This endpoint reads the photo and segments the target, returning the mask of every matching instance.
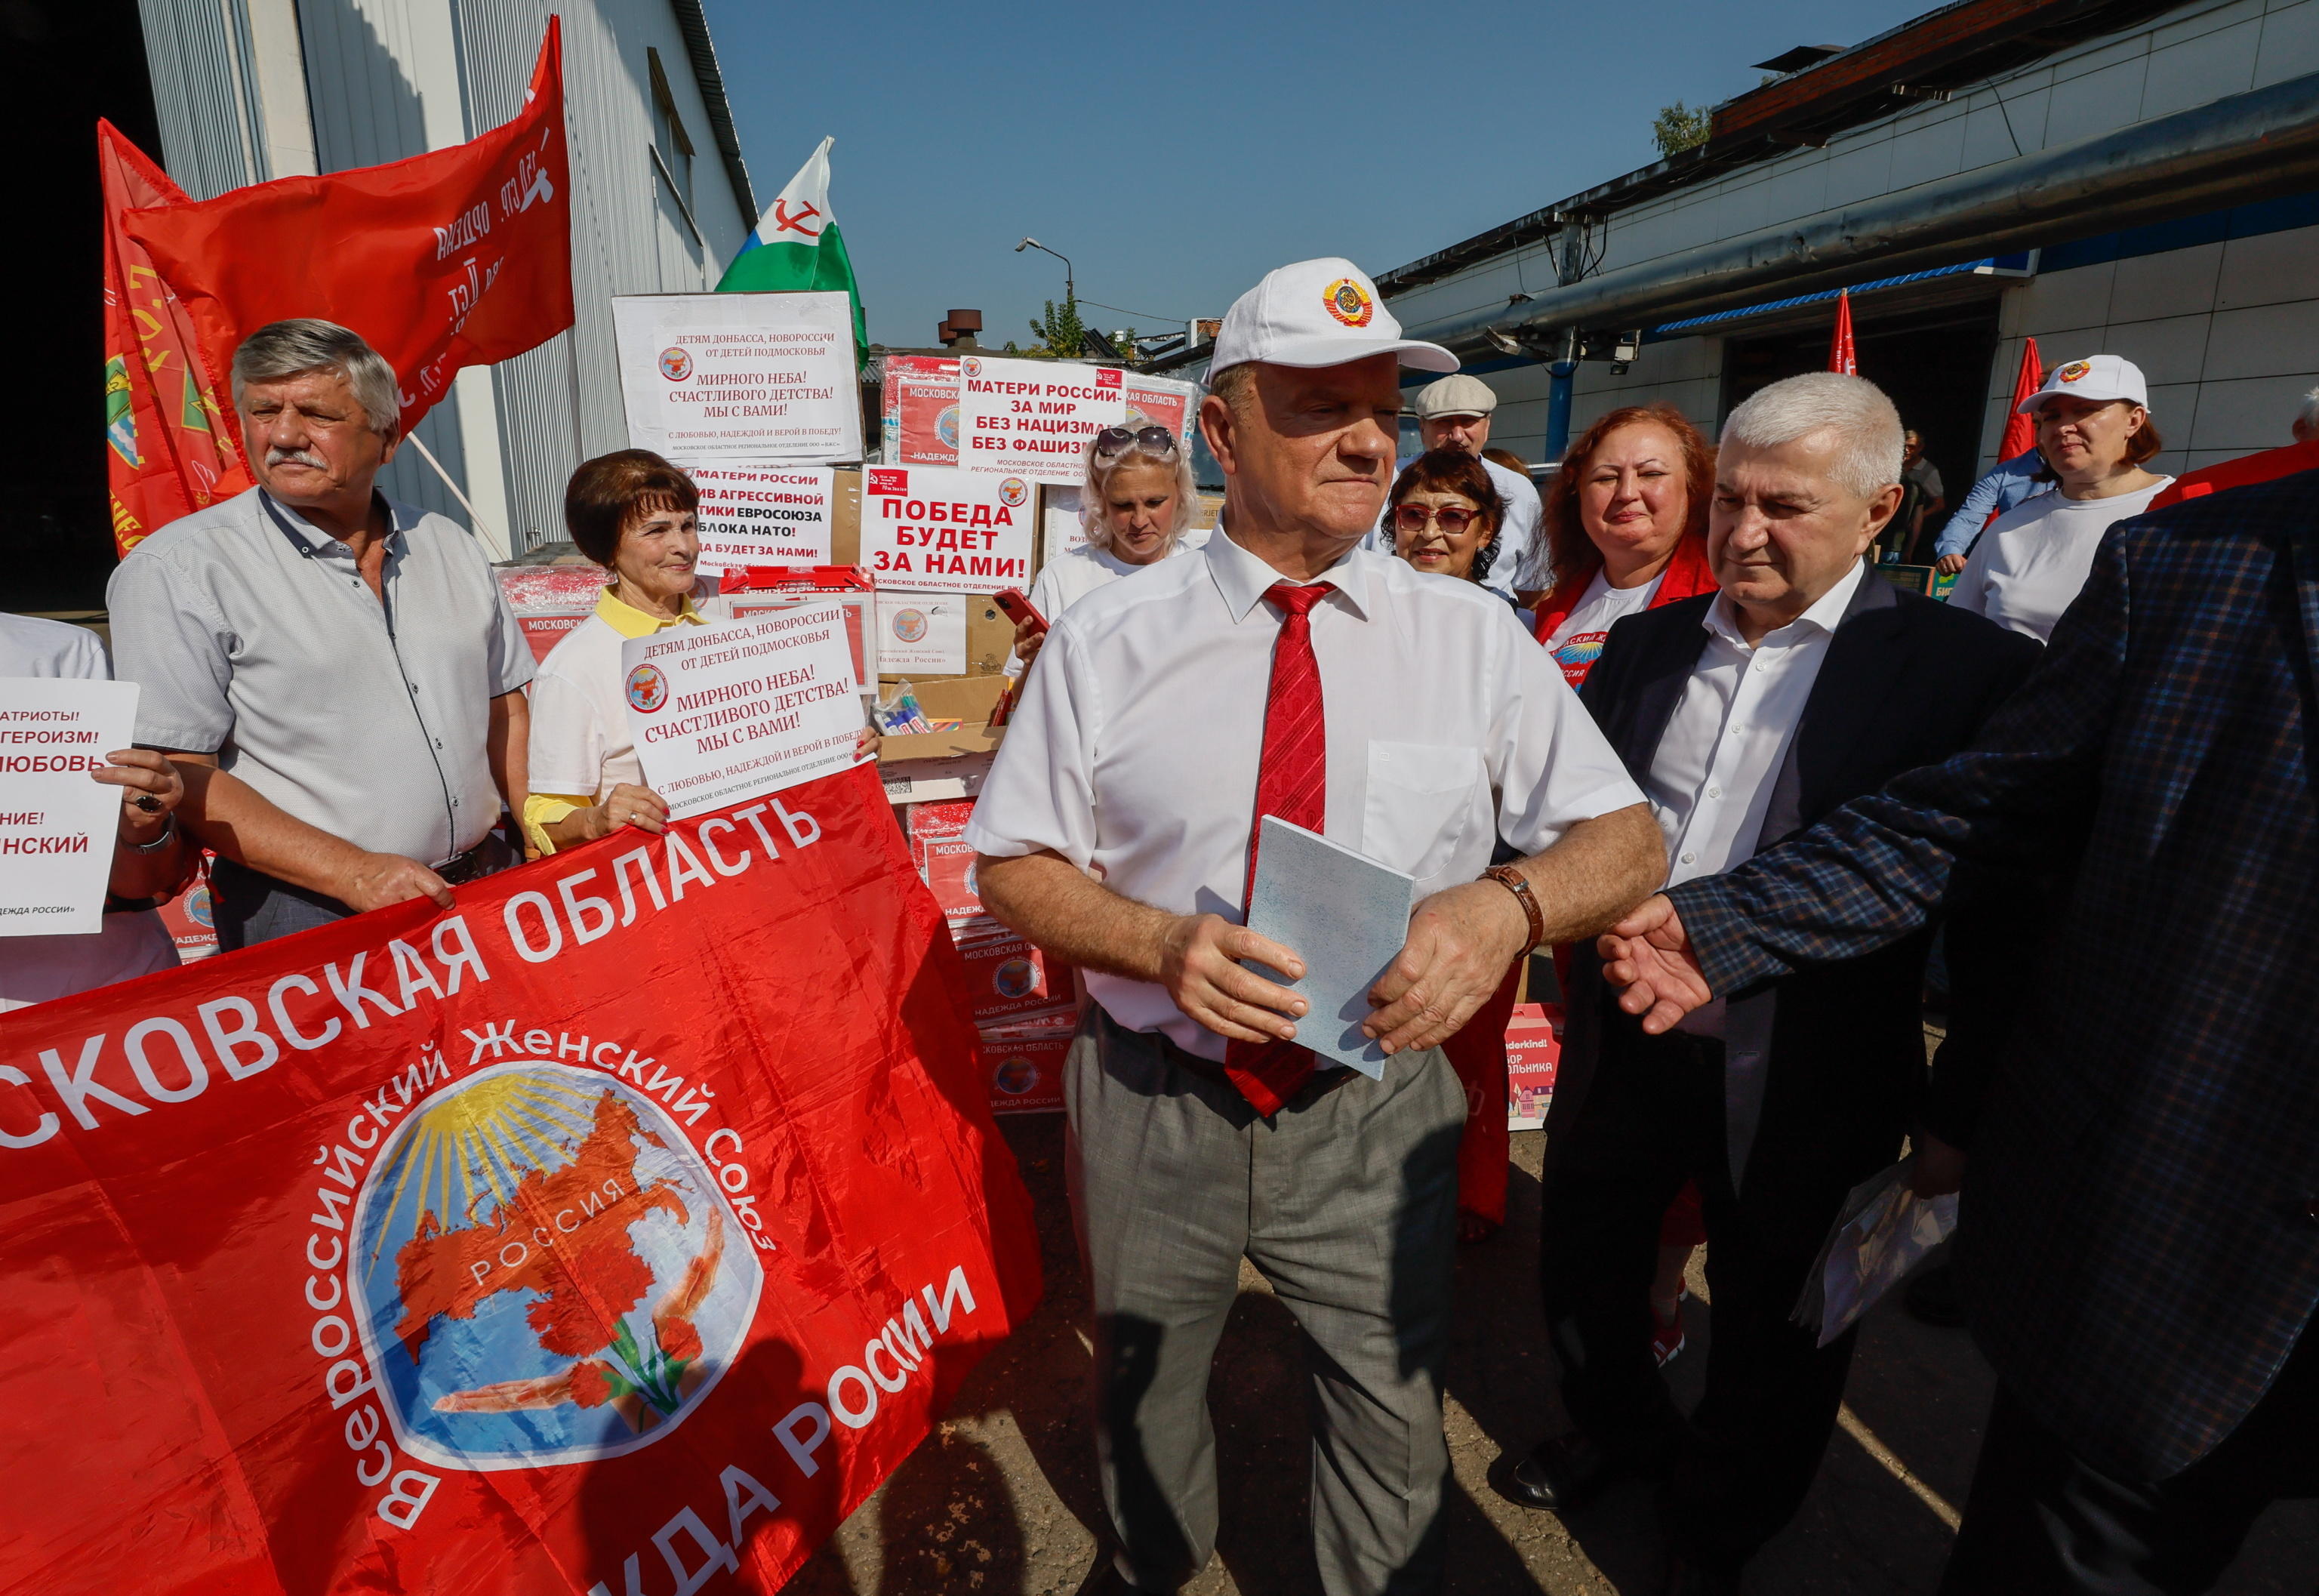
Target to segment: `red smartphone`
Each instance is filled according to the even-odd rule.
[[[1038,633],[1043,634],[1048,628],[1048,623],[1031,604],[1022,591],[1010,589],[997,592],[994,600],[1002,612],[1019,627],[1024,624],[1032,625]]]

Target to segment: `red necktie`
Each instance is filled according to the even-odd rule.
[[[1316,833],[1324,833],[1326,816],[1326,753],[1322,682],[1311,641],[1309,612],[1331,589],[1326,584],[1295,586],[1284,582],[1272,586],[1264,596],[1281,609],[1285,617],[1276,645],[1267,703],[1262,749],[1243,890],[1244,911],[1253,889],[1262,819],[1268,815]],[[1273,1115],[1303,1087],[1314,1070],[1313,1055],[1293,1041],[1251,1042],[1227,1041],[1226,1075],[1261,1115]]]

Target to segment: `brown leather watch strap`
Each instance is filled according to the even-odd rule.
[[[1516,897],[1525,911],[1529,923],[1529,939],[1522,952],[1526,954],[1533,951],[1545,941],[1545,925],[1542,908],[1527,879],[1511,864],[1501,864],[1491,867],[1484,872],[1484,877],[1506,887]]]

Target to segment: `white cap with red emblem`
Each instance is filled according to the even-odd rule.
[[[2119,356],[2105,354],[2063,363],[2051,369],[2043,386],[2017,407],[2019,413],[2035,414],[2046,400],[2061,394],[2098,402],[2122,400],[2147,409],[2147,385],[2143,373],[2135,365]]]
[[[1444,373],[1457,370],[1458,358],[1437,344],[1403,338],[1399,322],[1384,308],[1373,281],[1347,259],[1325,257],[1277,267],[1236,301],[1226,314],[1214,340],[1209,370],[1211,377],[1232,365],[1256,361],[1300,367],[1333,366],[1384,354],[1394,354],[1402,365]]]

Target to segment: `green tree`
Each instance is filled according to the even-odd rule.
[[[1710,108],[1690,108],[1679,100],[1659,110],[1653,125],[1653,138],[1663,158],[1704,144],[1711,131],[1712,112]]]
[[[1030,358],[1078,360],[1081,356],[1085,328],[1076,298],[1067,298],[1060,307],[1051,299],[1043,302],[1043,316],[1030,322],[1030,330],[1040,342],[1023,353]]]

